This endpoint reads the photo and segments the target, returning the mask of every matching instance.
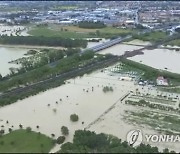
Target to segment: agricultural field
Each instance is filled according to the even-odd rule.
[[[125,104],[128,105],[135,107],[138,110],[125,110],[126,114],[124,115],[124,119],[137,125],[145,125],[154,129],[160,132],[169,133],[173,133],[175,134],[180,132],[180,119],[179,112],[180,114],[179,105],[179,99],[178,95],[174,98],[169,96],[165,97],[159,96],[155,96],[149,95],[145,96],[141,96],[138,94],[134,94],[130,96],[125,100]]]
[[[121,62],[117,64],[111,68],[111,71],[115,73],[124,73],[134,75],[138,76],[136,75],[142,75],[143,73],[143,71],[137,68],[132,68],[134,67],[125,64]]]
[[[177,87],[160,87],[158,88],[162,91],[164,91],[172,93],[180,93],[180,87],[179,86]]]
[[[177,115],[166,114],[165,112],[161,113],[153,111],[147,110],[139,110],[138,112],[132,111],[128,111],[127,109],[125,117],[123,118],[125,119],[136,124],[137,125],[145,125],[151,127],[156,130],[160,132],[178,134],[180,131],[180,117]]]
[[[137,30],[133,29],[126,29],[110,27],[107,27],[99,29],[90,29],[80,28],[77,26],[64,26],[56,25],[52,24],[45,27],[38,27],[34,26],[30,28],[32,29],[28,32],[30,35],[39,36],[47,36],[52,37],[57,36],[67,38],[90,38],[97,37],[104,38],[108,38],[119,35],[124,35],[133,33],[133,34],[137,32]],[[98,34],[97,32],[98,30]]]
[[[0,141],[0,153],[28,153],[48,153],[53,146],[53,144],[52,139],[42,134],[40,134],[35,132],[22,129],[18,130],[16,130],[9,133],[5,135],[1,136]]]
[[[33,28],[31,28],[33,29],[28,32],[30,35],[37,36],[41,36],[52,37],[56,37],[71,38],[84,38],[91,37],[87,34],[83,33],[79,34],[81,33],[78,33],[70,31],[53,30],[48,28],[49,27],[40,27],[36,28],[37,27]]]

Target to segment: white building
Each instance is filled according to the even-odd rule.
[[[163,76],[159,76],[156,80],[157,85],[161,85],[166,86],[168,85],[168,82],[166,78],[165,80]]]

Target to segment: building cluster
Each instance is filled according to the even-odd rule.
[[[144,11],[139,11],[138,14],[139,21],[140,23],[145,25],[145,24],[153,27],[154,26],[155,26],[166,24],[170,24],[169,25],[173,23],[178,24],[179,24],[180,18],[180,10],[148,10]]]
[[[33,9],[26,11],[18,11],[14,13],[1,12],[0,17],[0,22],[5,22],[15,24],[19,24],[24,22],[43,23],[69,24],[75,24],[82,21],[101,21],[108,25],[120,26],[129,27],[133,27],[138,24],[149,27],[153,28],[160,25],[173,24],[179,24],[180,18],[180,2],[154,2],[148,3],[150,2],[145,2],[135,1],[137,2],[129,1],[124,1],[120,2],[116,1],[97,1],[95,5],[90,7],[89,4],[84,7],[76,7],[73,9],[68,9],[56,11],[53,9],[43,10]],[[172,3],[169,7],[168,3]],[[81,2],[76,2],[79,3]]]

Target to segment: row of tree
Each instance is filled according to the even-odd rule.
[[[103,28],[107,26],[103,23],[105,22],[96,21],[98,22],[88,21],[81,21],[83,22],[79,22],[78,25],[80,28],[88,28],[92,29]]]
[[[84,47],[84,49],[87,45],[87,41],[86,40],[76,39],[72,39],[57,37],[52,37],[36,36],[1,36],[0,38],[0,42],[1,44],[5,44],[22,45],[31,45],[48,46],[59,46],[71,48],[76,47]]]

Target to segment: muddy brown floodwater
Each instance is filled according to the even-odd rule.
[[[125,136],[130,129],[137,128],[143,129],[144,132],[153,133],[155,131],[144,126],[135,126],[131,124],[124,122],[122,118],[124,111],[127,107],[120,102],[117,101],[130,91],[135,91],[137,87],[133,81],[120,81],[118,74],[110,74],[106,68],[106,71],[102,72],[99,70],[91,74],[87,75],[66,81],[66,84],[39,94],[17,102],[13,104],[0,108],[0,125],[5,125],[5,132],[7,133],[9,127],[14,126],[13,129],[18,129],[21,123],[25,128],[29,126],[35,131],[39,131],[49,136],[54,133],[56,138],[61,135],[60,127],[67,126],[70,133],[66,139],[66,142],[72,141],[75,130],[87,128],[86,127],[95,120],[106,111],[116,102],[117,103],[114,108],[101,117],[103,119],[92,125],[87,129],[93,130],[99,133],[102,132],[109,134],[115,135],[121,139],[125,140]],[[70,121],[70,115],[76,113],[79,117],[79,121],[74,123]],[[113,88],[113,92],[109,92],[105,93],[102,90],[104,86],[110,86]],[[50,152],[56,152],[61,147],[57,144]],[[39,124],[39,129],[35,128]],[[8,119],[9,123],[5,124]],[[160,145],[163,147],[165,145]]]
[[[0,47],[0,73],[3,77],[4,76],[10,73],[9,69],[10,67],[14,67],[16,68],[19,66],[15,64],[10,64],[7,62],[14,60],[15,60],[24,56],[24,54],[29,50],[27,49],[14,48]]]

